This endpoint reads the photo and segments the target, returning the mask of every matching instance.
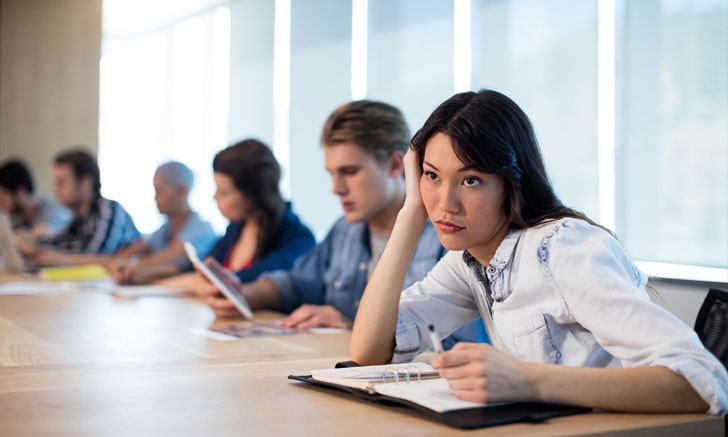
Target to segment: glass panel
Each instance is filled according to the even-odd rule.
[[[619,234],[635,259],[649,261],[728,268],[728,4],[723,0],[643,0],[636,2],[624,2],[618,29],[617,54],[617,222]]]
[[[597,114],[597,0],[520,0],[504,1],[472,0],[472,89],[490,88],[508,95],[527,113],[533,123],[555,191],[566,205],[584,212],[594,219],[598,219]]]
[[[157,213],[152,182],[153,173],[158,165],[169,160],[181,161],[189,166],[195,174],[195,183],[189,203],[221,232],[226,224],[212,199],[214,192],[211,165],[213,155],[227,144],[228,79],[229,73],[229,11],[222,7],[146,34],[116,39],[104,38],[100,73],[100,112],[99,157],[103,195],[120,202],[132,215],[140,231],[150,233],[161,225],[162,217]]]
[[[295,210],[301,214],[302,220],[313,229],[318,239],[323,238],[335,220],[343,214],[339,201],[332,193],[330,175],[325,171],[323,151],[319,141],[323,125],[329,114],[338,106],[350,100],[351,94],[351,37],[352,7],[351,2],[336,0],[308,0],[304,1],[293,1],[291,5],[291,83],[290,130],[290,158],[291,168],[286,170],[290,176],[290,191]]]
[[[417,0],[392,1],[388,0],[369,0],[368,31],[368,65],[367,96],[371,99],[384,101],[398,107],[404,113],[413,134],[421,127],[429,114],[443,101],[453,94],[453,1],[424,2]]]

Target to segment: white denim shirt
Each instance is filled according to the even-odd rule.
[[[466,251],[448,252],[427,276],[404,291],[401,296],[393,362],[408,361],[432,346],[426,327],[432,323],[443,338],[462,325],[478,317],[491,314],[496,332],[488,332],[495,346],[524,361],[588,367],[629,367],[661,365],[685,377],[708,404],[712,414],[725,414],[728,403],[728,374],[722,364],[703,347],[694,331],[671,313],[650,301],[645,290],[646,278],[629,259],[616,239],[602,229],[577,219],[561,219],[523,230],[512,230],[501,243],[490,263],[484,268]]]

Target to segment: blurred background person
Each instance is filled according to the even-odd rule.
[[[279,164],[270,149],[258,140],[246,139],[217,153],[213,161],[214,180],[217,187],[215,197],[219,210],[230,222],[223,237],[218,240],[206,256],[235,274],[242,283],[253,281],[263,272],[281,269],[290,269],[297,258],[315,246],[315,239],[311,231],[304,225],[293,211],[291,204],[283,199],[279,187],[281,173]],[[200,274],[190,273],[163,280],[160,284],[202,293],[207,283]]]
[[[71,212],[67,209],[49,197],[36,195],[34,181],[30,170],[22,161],[13,159],[5,162],[0,168],[0,209],[8,214],[17,239],[21,240],[21,245],[23,241],[32,242],[42,238],[49,238],[61,232],[71,219]]]
[[[99,168],[94,157],[84,150],[78,149],[64,152],[56,156],[53,171],[54,194],[59,201],[71,210],[73,218],[63,231],[51,239],[43,240],[41,245],[35,245],[25,249],[25,254],[38,265],[66,265],[102,262],[117,251],[138,240],[141,236],[131,217],[119,203],[102,197],[100,191],[101,185]]]
[[[159,212],[167,217],[167,221],[147,239],[141,239],[121,250],[108,265],[113,279],[118,283],[140,284],[175,275],[191,268],[183,246],[184,242],[189,241],[199,253],[207,253],[218,238],[211,225],[189,207],[188,196],[193,184],[193,172],[182,163],[172,161],[159,166],[152,179],[155,192],[155,200]]]

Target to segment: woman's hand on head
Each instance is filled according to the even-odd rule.
[[[450,387],[456,391],[456,397],[463,400],[475,402],[535,401],[536,395],[532,381],[531,363],[527,363],[485,344],[465,343],[458,343],[449,351],[436,355],[431,362],[432,367],[439,370],[440,376],[446,379]]]
[[[419,153],[409,148],[404,158],[404,163],[406,183],[406,194],[405,203],[402,209],[411,211],[426,217],[427,215],[421,195],[420,190],[420,181],[422,174],[420,163],[421,161]]]

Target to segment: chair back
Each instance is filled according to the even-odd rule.
[[[712,288],[708,293],[699,311],[694,328],[703,345],[717,357],[728,370],[728,291]]]

